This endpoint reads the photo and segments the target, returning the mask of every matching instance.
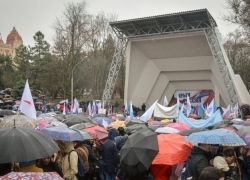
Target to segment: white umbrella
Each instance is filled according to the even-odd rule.
[[[162,128],[158,128],[158,129],[154,131],[157,133],[169,134],[172,133],[179,133],[180,131],[174,128],[168,127],[160,127]]]

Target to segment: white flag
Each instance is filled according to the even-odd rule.
[[[187,97],[187,117],[188,117],[191,111],[191,105],[190,100],[188,94]]]
[[[223,112],[222,116],[225,117],[229,115],[230,113],[231,108],[230,107],[230,103],[226,109],[222,107],[223,111]]]
[[[164,102],[164,107],[167,107],[169,103],[166,96],[165,95]]]
[[[21,99],[21,103],[19,107],[19,110],[24,114],[29,117],[33,119],[36,119],[36,112],[33,100],[29,86],[28,81],[27,79],[26,82],[23,94]]]
[[[184,104],[183,102],[180,112],[183,113],[184,108]]]
[[[150,119],[152,115],[158,100],[143,114],[140,118],[140,120],[141,120],[145,122],[146,122]]]
[[[207,106],[206,114],[208,117],[212,116],[214,112],[214,98],[210,103],[208,107]]]
[[[104,117],[102,120],[102,124],[104,127],[105,129],[108,125],[107,121],[105,121]]]
[[[65,104],[64,102],[63,113],[65,115],[66,115]]]

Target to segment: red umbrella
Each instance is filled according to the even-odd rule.
[[[93,127],[84,129],[84,130],[89,132],[96,137],[97,135],[95,129],[107,130],[104,128],[99,126],[95,126]]]
[[[107,130],[99,129],[95,129],[96,134],[98,139],[103,143],[108,139],[108,134]]]
[[[172,165],[176,164],[180,162],[186,161],[190,153],[193,146],[192,143],[184,141],[185,137],[178,134],[161,134],[157,136],[158,141],[159,151],[157,155],[153,161],[152,164],[157,164]]]
[[[185,124],[181,123],[172,123],[170,124],[169,124],[165,127],[169,127],[174,128],[180,131],[187,130],[188,130],[191,128],[189,127]]]
[[[44,180],[50,180],[52,179],[63,180],[63,178],[55,172],[43,172],[45,173],[39,172],[30,172],[26,173],[22,172],[12,172],[8,174],[4,176],[3,175],[0,179],[2,180],[17,179],[26,179],[39,180],[43,179]]]

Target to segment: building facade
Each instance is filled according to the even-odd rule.
[[[0,54],[8,55],[13,59],[15,57],[16,53],[16,48],[20,47],[23,43],[21,36],[19,35],[15,27],[13,27],[13,28],[9,35],[7,37],[6,42],[5,44],[0,33]]]

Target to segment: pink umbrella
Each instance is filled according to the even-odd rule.
[[[93,127],[84,129],[84,130],[89,132],[96,137],[97,135],[95,130],[97,129],[106,130],[105,128],[99,126],[95,126]]]
[[[164,127],[169,127],[174,128],[180,131],[187,130],[189,130],[191,128],[189,127],[185,124],[181,123],[170,123],[172,124],[168,124],[168,125]]]
[[[103,143],[108,139],[108,134],[107,130],[101,129],[94,129],[96,133],[98,139]]]
[[[188,118],[190,121],[195,122],[195,119],[193,118]]]
[[[38,121],[40,125],[38,127],[39,131],[40,130],[45,127],[51,127],[52,125],[47,123],[43,121]]]

